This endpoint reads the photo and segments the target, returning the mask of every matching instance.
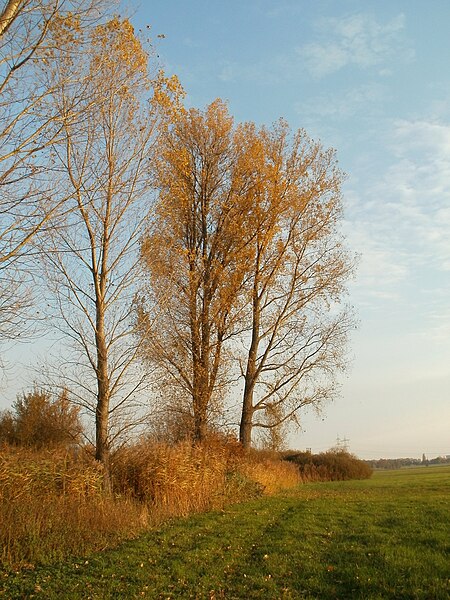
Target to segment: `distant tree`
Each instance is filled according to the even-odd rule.
[[[63,391],[59,396],[54,396],[46,391],[36,388],[31,392],[19,396],[13,406],[13,410],[5,411],[0,418],[0,441],[19,446],[39,448],[46,448],[58,446],[65,446],[79,442],[83,429],[79,415],[79,409],[70,402],[67,391]]]
[[[415,458],[398,458],[396,459],[376,459],[366,460],[365,462],[375,469],[398,469],[412,466],[416,466],[421,464],[421,459]]]

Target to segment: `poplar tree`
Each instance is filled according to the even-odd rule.
[[[148,272],[148,286],[140,305],[138,321],[144,326],[152,321],[156,335],[149,335],[145,347],[147,361],[160,372],[161,389],[174,409],[193,420],[194,438],[202,441],[213,423],[214,411],[222,408],[228,383],[240,377],[243,385],[239,419],[239,436],[243,446],[251,446],[253,428],[275,429],[298,418],[307,405],[318,408],[337,393],[336,374],[345,367],[345,345],[348,332],[353,326],[352,315],[340,305],[354,264],[340,233],[342,214],[341,184],[344,177],[337,166],[334,150],[326,150],[301,130],[293,135],[284,121],[261,129],[250,123],[235,125],[222,101],[216,101],[203,112],[192,108],[163,136],[154,182],[160,192],[152,230],[143,238],[142,253]]]
[[[310,139],[303,129],[292,135],[286,123],[282,121],[270,129],[262,128],[259,132],[261,151],[255,164],[258,183],[254,188],[251,212],[248,216],[248,228],[253,232],[251,260],[247,262],[247,292],[250,308],[248,330],[242,341],[242,374],[244,382],[239,437],[245,447],[251,446],[253,428],[275,429],[290,420],[298,421],[302,409],[308,406],[318,408],[335,396],[338,389],[336,374],[345,367],[345,351],[347,335],[353,324],[353,317],[346,307],[339,307],[346,290],[346,283],[353,269],[353,259],[346,249],[340,230],[342,215],[341,187],[343,176],[337,166],[334,150],[325,150],[321,144]]]
[[[60,49],[66,43],[82,43],[83,53],[75,60],[62,54],[51,76],[58,82],[52,101],[62,123],[62,131],[52,148],[57,168],[52,183],[56,193],[67,199],[65,215],[53,223],[42,239],[48,280],[58,318],[54,322],[67,342],[63,347],[63,383],[83,408],[95,416],[95,456],[104,466],[107,475],[110,451],[116,437],[135,425],[139,417],[137,397],[146,380],[145,374],[137,365],[139,350],[133,327],[133,301],[140,275],[139,241],[152,209],[150,169],[161,126],[166,123],[180,90],[177,78],[167,79],[162,72],[149,73],[149,57],[128,20],[116,17],[94,28],[88,39],[78,39],[83,35],[72,21],[65,23],[66,31],[60,30]]]
[[[230,356],[226,352],[226,344],[241,325],[239,318],[240,300],[239,293],[245,273],[245,258],[249,244],[246,228],[249,192],[253,182],[244,159],[245,131],[241,128],[236,128],[225,104],[218,99],[203,111],[192,109],[185,112],[162,138],[155,179],[159,194],[152,228],[143,240],[142,253],[148,273],[148,285],[140,306],[139,321],[145,328],[147,323],[153,322],[153,333],[146,340],[145,358],[158,372],[169,402],[193,423],[193,435],[196,440],[204,440],[211,428],[215,411],[219,410],[229,373]]]

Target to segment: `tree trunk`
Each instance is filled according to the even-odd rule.
[[[205,411],[200,409],[196,411],[196,413],[194,416],[194,441],[201,443],[205,441],[207,434],[208,429],[207,426],[207,421]]]
[[[101,398],[99,393],[96,409],[96,451],[95,458],[106,467],[108,464],[109,453],[108,440],[108,405],[104,398]]]
[[[239,436],[239,440],[244,448],[250,448],[252,440],[253,416],[254,411],[253,402],[253,397],[254,385],[250,377],[246,376],[245,386],[244,388],[242,408],[240,425]]]
[[[9,0],[3,10],[0,14],[0,38],[6,32],[8,28],[15,18],[21,7],[21,0]]]
[[[110,470],[109,455],[110,453],[108,437],[109,405],[109,391],[103,381],[99,377],[98,384],[98,393],[96,411],[96,450],[95,457],[101,464],[103,468],[104,481],[103,485],[104,491],[111,492]]]
[[[193,437],[195,442],[201,443],[206,439],[208,431],[207,413],[208,399],[205,395],[204,382],[201,371],[201,369],[198,369],[197,376],[197,388],[194,392],[193,397],[194,426]]]
[[[259,277],[258,279],[259,265],[259,261],[257,256],[257,271],[254,282],[253,291],[253,298],[252,335],[251,342],[248,354],[242,405],[239,440],[245,449],[251,447],[251,439],[253,424],[253,417],[254,411],[253,398],[257,372],[257,354],[259,345],[260,315],[260,298],[258,293]]]
[[[96,371],[97,379],[97,395],[96,418],[96,459],[102,464],[104,471],[104,487],[105,491],[110,491],[109,450],[108,432],[109,412],[110,395],[108,369],[108,351],[106,343],[104,328],[104,316],[103,303],[98,300],[97,311],[96,343],[97,349],[97,367]]]

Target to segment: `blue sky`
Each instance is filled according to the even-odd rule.
[[[348,301],[355,306],[360,324],[348,347],[353,364],[343,382],[341,398],[325,408],[322,417],[304,415],[304,432],[290,436],[291,447],[325,450],[334,444],[337,436],[349,438],[350,450],[364,458],[450,454],[450,35],[450,2],[444,0],[170,0],[129,1],[123,13],[131,15],[136,28],[150,33],[167,74],[176,73],[187,92],[187,104],[201,108],[219,96],[227,101],[236,120],[269,124],[283,116],[294,129],[304,127],[311,136],[336,149],[341,168],[349,175],[344,187],[345,221],[343,225],[349,248],[361,255],[357,278],[351,283]],[[0,401],[3,406],[15,399],[12,390]],[[17,353],[26,361],[27,351],[23,345]]]
[[[294,129],[302,127],[326,146],[335,146],[341,167],[349,175],[344,187],[346,210],[344,228],[350,248],[361,255],[357,278],[351,284],[349,302],[355,306],[360,324],[351,341],[352,368],[343,380],[342,398],[325,408],[322,418],[305,416],[303,433],[292,436],[290,445],[323,450],[333,445],[337,436],[349,438],[350,449],[362,457],[450,454],[450,68],[450,3],[446,0],[278,0],[190,0],[155,0],[130,8],[137,29],[148,25],[167,73],[176,73],[185,87],[189,104],[201,108],[218,96],[227,100],[234,118],[268,124],[284,116]]]

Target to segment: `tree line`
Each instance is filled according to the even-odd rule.
[[[306,406],[318,409],[338,393],[337,374],[345,368],[346,340],[355,320],[343,301],[354,264],[342,234],[343,205],[341,189],[343,178],[334,151],[311,139],[304,130],[293,132],[283,119],[270,126],[236,122],[220,98],[203,109],[185,107],[183,90],[176,76],[167,77],[128,20],[110,13],[102,0],[9,0],[0,12],[0,336],[12,340],[33,321],[33,286],[44,294],[47,320],[61,335],[60,361],[45,376],[70,404],[93,417],[96,458],[107,467],[112,447],[148,418],[142,404],[152,405],[154,427],[200,442],[224,423],[224,414],[233,399],[240,443],[250,447],[255,427],[275,436],[286,423],[298,421]]]

